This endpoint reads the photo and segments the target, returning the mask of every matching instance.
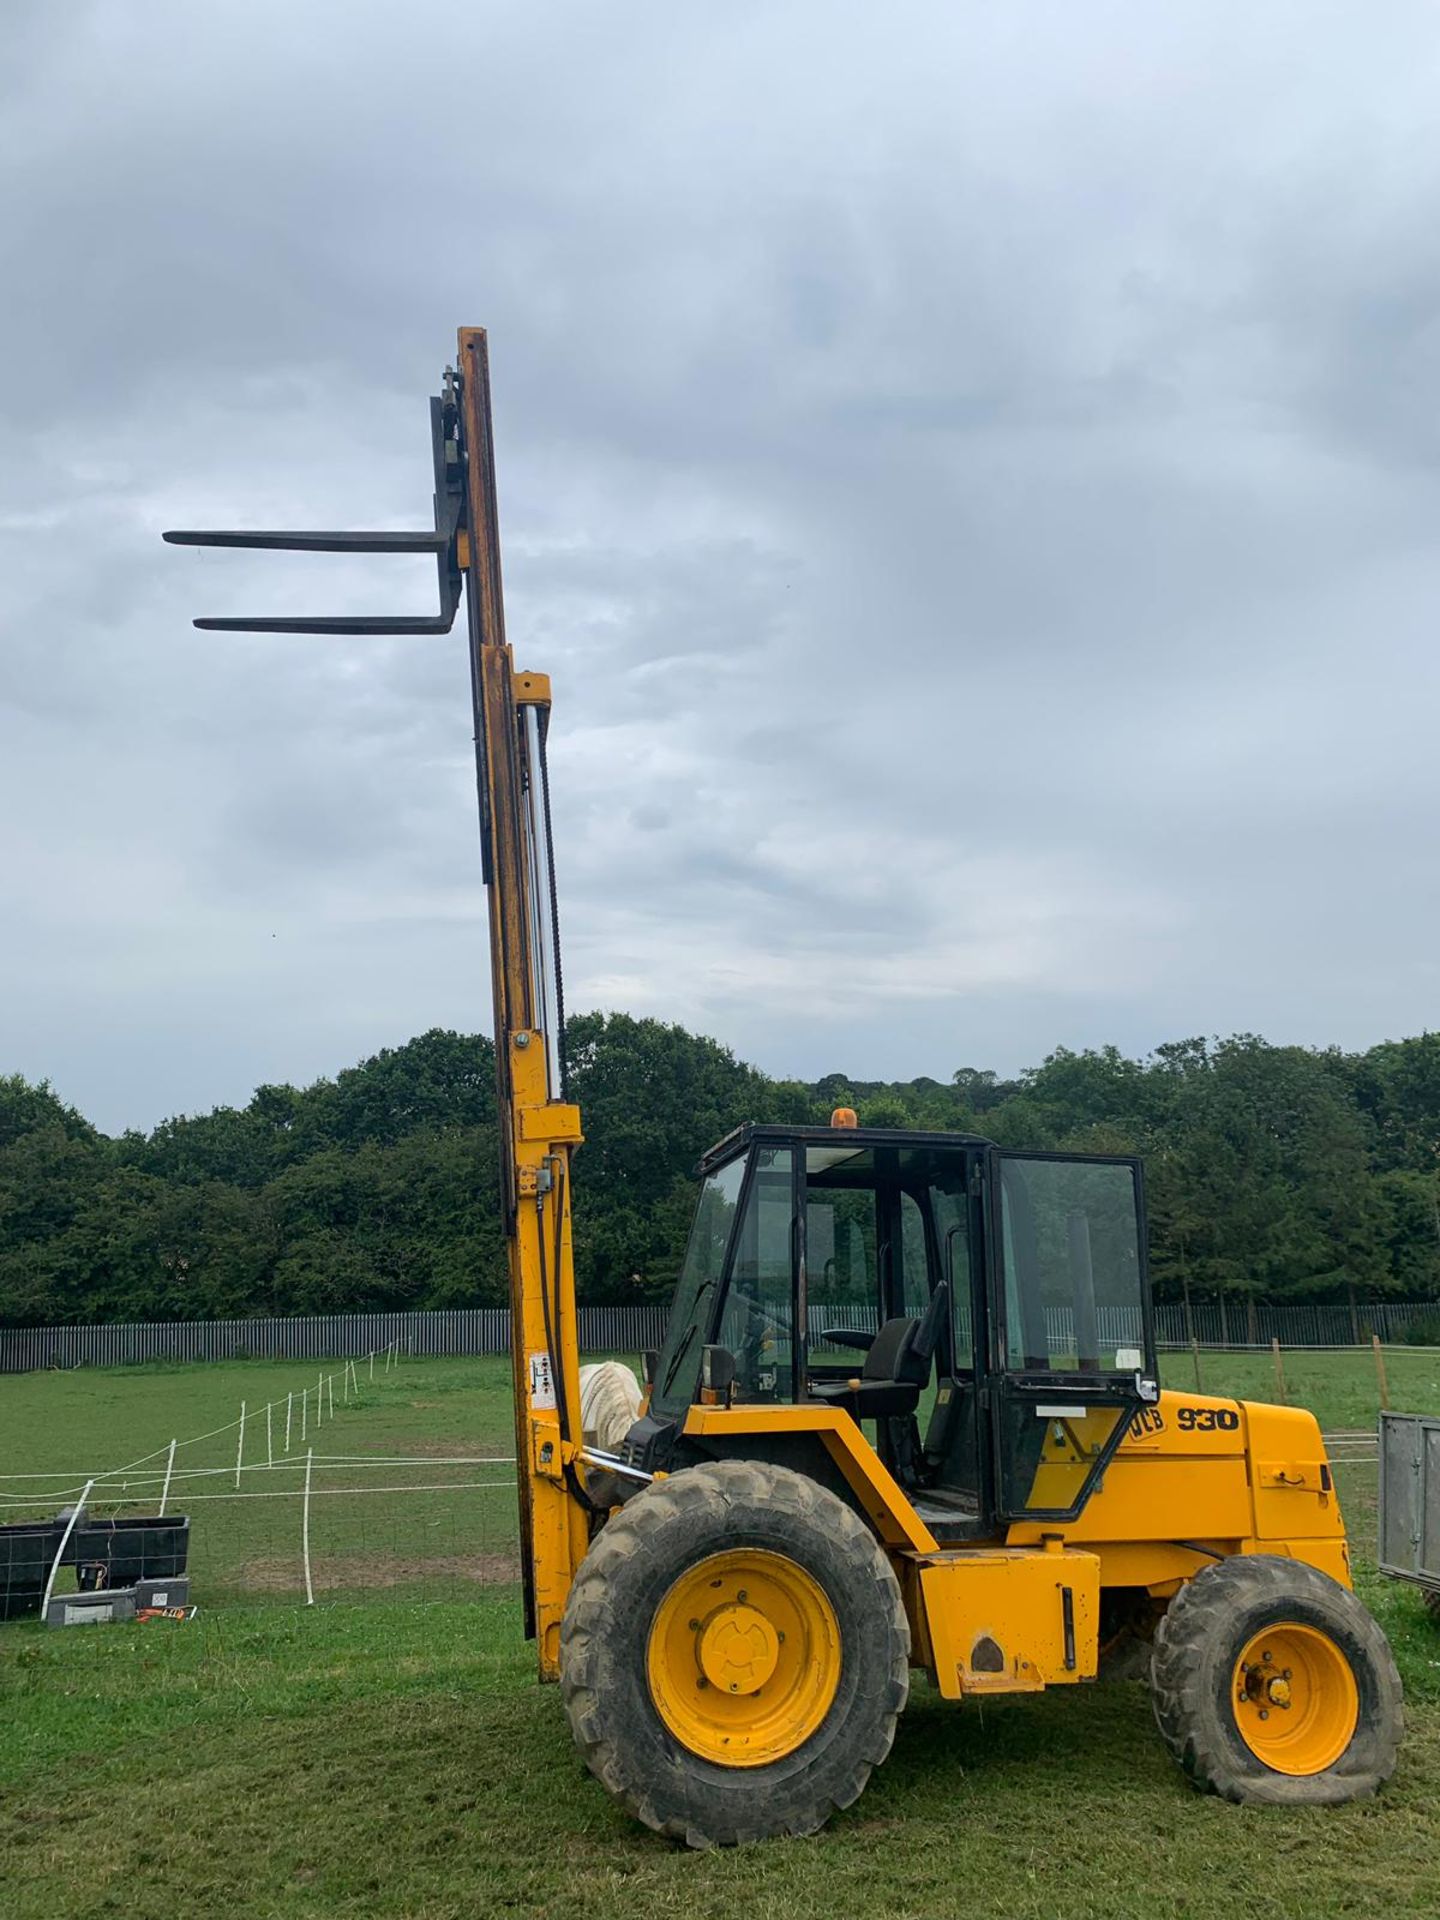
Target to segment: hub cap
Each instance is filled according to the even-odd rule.
[[[821,1725],[835,1697],[841,1674],[841,1639],[835,1612],[823,1588],[805,1569],[783,1555],[761,1549],[740,1549],[710,1556],[680,1576],[661,1601],[652,1624],[647,1652],[647,1671],[653,1703],[666,1727],[686,1748],[704,1758],[730,1766],[760,1766],[797,1750]]]

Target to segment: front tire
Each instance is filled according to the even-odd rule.
[[[1203,1569],[1176,1595],[1157,1631],[1151,1671],[1152,1699],[1159,1730],[1171,1752],[1196,1783],[1240,1804],[1338,1804],[1373,1794],[1393,1772],[1403,1723],[1401,1683],[1385,1634],[1353,1593],[1306,1563],[1270,1556],[1238,1556]]]
[[[700,1848],[814,1831],[860,1795],[873,1768],[887,1757],[908,1691],[909,1632],[896,1574],[872,1533],[838,1498],[801,1474],[771,1465],[733,1461],[695,1467],[654,1482],[615,1514],[592,1545],[574,1581],[561,1630],[561,1687],[572,1730],[590,1771],[635,1818],[666,1835]]]

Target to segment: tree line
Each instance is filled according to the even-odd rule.
[[[970,1131],[1014,1147],[1138,1153],[1145,1157],[1153,1275],[1159,1297],[1217,1301],[1243,1316],[1252,1302],[1440,1297],[1440,1034],[1381,1044],[1361,1053],[1274,1046],[1255,1036],[1175,1041],[1138,1060],[1112,1048],[1056,1052],[1014,1080],[966,1067],[943,1079],[866,1083],[835,1073],[811,1084],[769,1078],[711,1039],[626,1014],[581,1014],[567,1024],[571,1096],[580,1103],[586,1132],[574,1189],[577,1278],[582,1300],[607,1302],[664,1297],[675,1278],[694,1201],[693,1163],[704,1148],[743,1120],[823,1124],[834,1105],[854,1105],[864,1125]],[[0,1076],[0,1324],[22,1325],[495,1305],[505,1300],[492,1042],[437,1029],[309,1087],[261,1086],[246,1106],[168,1120],[151,1132],[104,1136],[46,1085]]]

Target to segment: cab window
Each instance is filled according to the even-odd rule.
[[[789,1149],[761,1149],[755,1153],[749,1188],[732,1253],[730,1274],[717,1340],[735,1356],[735,1397],[746,1402],[793,1399],[794,1359],[792,1273],[793,1160]]]
[[[706,1327],[712,1314],[726,1252],[732,1233],[745,1170],[744,1158],[736,1158],[708,1177],[700,1194],[667,1327],[666,1337],[657,1361],[652,1406],[658,1411],[675,1411],[689,1406],[694,1397]]]

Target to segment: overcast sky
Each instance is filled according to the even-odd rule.
[[[1432,4],[749,4],[501,5],[344,0],[3,0],[0,25],[0,1070],[43,1076],[108,1130],[247,1098],[258,1081],[308,1081],[435,1024],[475,1030],[490,1020],[463,642],[200,636],[193,613],[425,610],[434,594],[430,564],[190,553],[160,545],[165,525],[424,525],[429,512],[427,401],[463,322],[490,328],[509,629],[520,663],[554,674],[558,856],[571,1004],[659,1015],[715,1035],[772,1072],[887,1077],[1035,1063],[1053,1048],[1255,1029],[1277,1040],[1357,1046],[1434,1026],[1440,1006],[1440,244],[1440,18]]]

